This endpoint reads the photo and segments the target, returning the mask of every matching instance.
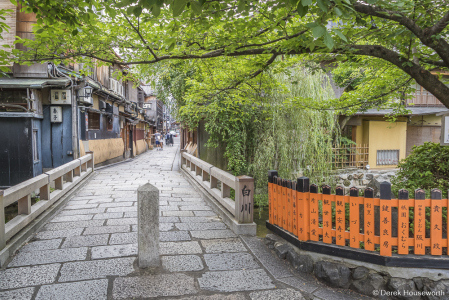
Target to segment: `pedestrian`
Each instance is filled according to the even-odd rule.
[[[170,141],[172,147],[174,144],[173,138],[173,134],[170,133]]]
[[[157,130],[155,134],[154,134],[156,142],[156,145],[157,151],[160,147],[162,151],[161,142],[161,135]]]

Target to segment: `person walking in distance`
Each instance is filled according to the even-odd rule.
[[[160,147],[162,151],[161,144],[161,135],[157,130],[155,134],[154,134],[156,142],[156,145],[157,151]]]

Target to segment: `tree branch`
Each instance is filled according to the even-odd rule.
[[[215,97],[223,92],[233,89],[234,89],[241,84],[247,79],[247,80],[252,79],[256,77],[264,71],[267,67],[273,63],[278,55],[278,54],[274,53],[271,57],[262,67],[247,77],[248,78],[238,80],[238,81],[231,85],[225,88],[221,89],[217,92],[205,98],[210,99],[214,97]]]
[[[440,20],[431,27],[425,28],[424,31],[425,33],[429,35],[429,36],[438,34],[442,32],[445,29],[449,22],[449,10]]]
[[[405,27],[421,40],[421,42],[431,49],[435,50],[445,63],[449,66],[449,44],[443,39],[435,39],[428,31],[434,30],[437,32],[444,29],[449,20],[448,13],[438,22],[433,26],[424,30],[416,24],[416,22],[401,13],[387,10],[360,3],[355,3],[354,8],[357,12],[380,18],[394,21]]]

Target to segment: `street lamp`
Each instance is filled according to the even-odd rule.
[[[78,96],[79,97],[88,98],[92,97],[93,88],[87,85],[88,86],[85,86],[82,90],[82,95]]]

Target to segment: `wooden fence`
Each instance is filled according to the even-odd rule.
[[[364,168],[368,164],[369,148],[366,144],[361,145],[342,145],[338,147],[333,148],[333,153],[332,162],[334,169],[357,168]]]
[[[301,241],[313,241],[325,244],[380,252],[380,256],[392,256],[392,252],[401,255],[413,254],[418,255],[442,255],[444,247],[447,255],[449,222],[443,222],[443,208],[448,208],[448,199],[442,199],[442,192],[436,188],[431,191],[431,199],[426,199],[424,190],[418,188],[415,192],[415,199],[409,199],[409,194],[407,190],[400,190],[398,199],[391,199],[391,184],[387,182],[380,183],[380,198],[374,198],[373,188],[366,188],[363,197],[359,197],[359,191],[356,187],[351,188],[349,196],[344,195],[344,187],[337,187],[335,195],[331,194],[331,188],[326,185],[322,187],[322,193],[318,193],[318,186],[314,184],[309,185],[309,179],[305,177],[298,178],[296,182],[279,178],[276,171],[269,171],[268,191],[269,195],[269,223],[277,226],[295,236]],[[426,221],[430,228],[426,229]],[[426,213],[431,215],[426,217]]]

